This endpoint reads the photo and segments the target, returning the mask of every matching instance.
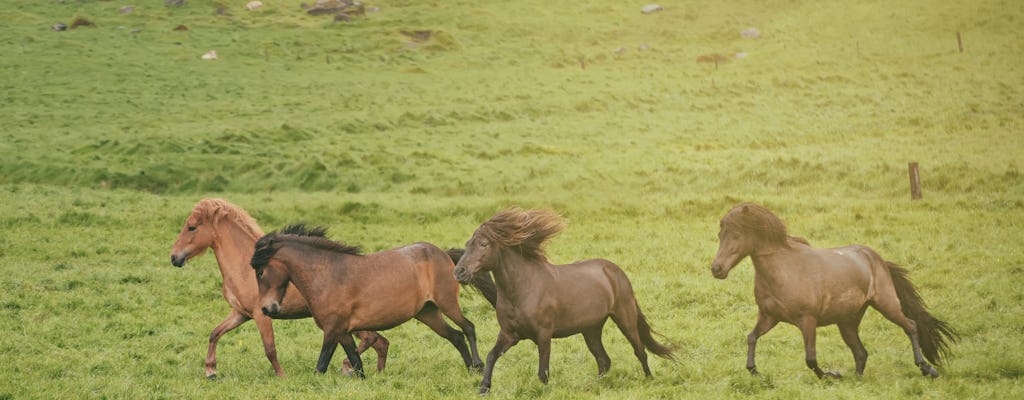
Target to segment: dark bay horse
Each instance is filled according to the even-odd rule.
[[[323,344],[315,371],[325,372],[338,345],[342,346],[357,375],[364,378],[361,361],[351,334],[358,331],[391,329],[413,318],[424,323],[440,336],[448,340],[459,352],[467,368],[482,369],[477,350],[475,327],[462,313],[458,300],[460,284],[454,279],[452,258],[434,245],[422,242],[394,249],[366,255],[361,254],[358,248],[331,241],[319,235],[304,235],[305,226],[293,225],[280,232],[272,232],[257,241],[251,263],[258,281],[259,301],[265,314],[275,316],[282,311],[282,299],[297,290],[307,299],[314,320],[324,333]],[[441,315],[445,315],[464,331],[459,331],[448,324]]]
[[[207,249],[212,248],[218,263],[222,278],[222,294],[231,307],[231,313],[210,333],[208,353],[205,361],[206,377],[216,378],[216,347],[221,336],[249,320],[255,320],[264,345],[265,353],[277,375],[284,375],[277,358],[272,321],[262,313],[257,301],[258,290],[255,277],[249,264],[257,239],[264,234],[255,221],[244,209],[222,199],[203,199],[196,204],[181,230],[171,250],[171,264],[180,268],[190,259],[204,253]],[[382,371],[385,366],[389,343],[385,338],[374,332],[357,332],[360,339],[359,353],[363,352],[372,345],[377,354],[377,370]],[[292,290],[282,303],[282,311],[274,318],[291,319],[305,318],[311,316],[306,302],[296,290]],[[351,366],[345,365],[342,370],[348,370]]]
[[[646,376],[651,376],[645,348],[661,357],[672,359],[672,349],[656,341],[652,336],[652,330],[636,301],[631,284],[622,269],[610,261],[599,259],[586,260],[567,265],[552,265],[547,259],[543,249],[545,242],[563,229],[562,218],[552,212],[540,210],[507,210],[497,214],[478,228],[466,244],[466,249],[455,270],[456,277],[464,283],[483,271],[491,271],[498,289],[497,316],[500,328],[496,344],[487,357],[480,394],[490,391],[493,369],[497,358],[522,339],[529,339],[537,343],[539,354],[538,378],[547,384],[551,339],[582,334],[590,351],[597,361],[599,375],[607,373],[611,362],[601,341],[602,329],[608,318],[612,319],[631,344]]]
[[[915,362],[924,376],[938,377],[938,373],[925,359],[938,366],[948,351],[947,339],[955,343],[958,337],[948,324],[933,317],[927,310],[916,288],[907,277],[908,271],[884,259],[867,246],[855,245],[828,249],[811,247],[803,238],[789,236],[783,222],[768,210],[756,204],[742,203],[732,208],[721,220],[719,236],[720,245],[711,267],[714,278],[725,279],[732,268],[749,255],[755,268],[755,297],[758,308],[757,324],[747,338],[748,350],[747,369],[753,374],[757,373],[754,358],[757,339],[781,321],[793,324],[801,330],[805,344],[806,364],[819,377],[839,377],[839,373],[822,371],[817,364],[815,341],[816,327],[837,324],[842,338],[853,354],[858,376],[863,374],[868,354],[859,338],[858,327],[868,306],[875,308],[886,318],[902,328],[911,341]]]

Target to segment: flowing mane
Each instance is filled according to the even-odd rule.
[[[302,223],[285,226],[280,232],[274,231],[261,237],[255,244],[255,251],[250,264],[255,269],[263,268],[281,247],[282,242],[296,242],[305,244],[318,249],[353,255],[361,255],[361,249],[357,246],[352,246],[330,240],[326,238],[327,227],[308,227]]]
[[[497,214],[479,227],[480,231],[487,239],[507,247],[518,247],[522,255],[528,258],[538,260],[545,259],[544,246],[547,240],[556,235],[564,229],[564,222],[561,216],[550,211],[542,210],[534,210],[508,209]]]
[[[808,241],[801,237],[790,236],[783,221],[765,207],[752,203],[741,203],[730,210],[722,220],[721,224],[755,236],[768,243],[790,247],[789,240],[809,245]]]
[[[215,198],[201,199],[194,207],[192,212],[186,221],[190,225],[197,225],[204,222],[215,223],[221,218],[228,218],[239,226],[251,237],[255,239],[263,236],[263,232],[252,217],[243,209],[223,199]]]

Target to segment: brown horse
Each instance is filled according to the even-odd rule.
[[[567,265],[552,265],[546,258],[543,247],[547,240],[563,229],[562,219],[556,214],[540,210],[507,210],[497,214],[478,228],[466,244],[466,252],[458,263],[455,273],[459,281],[466,282],[481,271],[492,271],[498,289],[497,316],[500,328],[496,344],[487,357],[480,394],[490,391],[492,373],[497,358],[522,339],[530,339],[538,345],[539,357],[538,378],[547,384],[551,340],[581,333],[597,363],[599,376],[608,371],[611,362],[601,340],[602,329],[609,316],[629,341],[647,377],[651,376],[645,348],[662,357],[672,359],[672,349],[655,341],[650,325],[638,305],[630,282],[622,269],[610,261],[599,259],[586,260]]]
[[[309,302],[309,308],[317,324],[324,332],[323,344],[316,368],[316,372],[325,373],[338,344],[342,346],[357,375],[364,378],[362,363],[351,334],[357,331],[391,329],[415,317],[454,345],[462,357],[466,367],[480,369],[482,365],[477,352],[475,327],[462,313],[458,300],[459,286],[453,275],[454,264],[450,256],[432,244],[423,242],[363,256],[358,248],[331,241],[323,237],[283,233],[306,231],[303,225],[295,225],[285,229],[282,233],[272,232],[257,241],[251,263],[258,281],[260,303],[265,314],[275,316],[282,311],[282,299],[293,293],[292,284]],[[442,314],[462,328],[462,332],[448,325]]]
[[[790,236],[781,220],[765,208],[751,203],[742,203],[731,209],[721,220],[719,236],[720,245],[711,267],[713,276],[724,280],[731,269],[747,256],[751,257],[755,271],[755,299],[759,309],[756,325],[747,338],[748,350],[747,370],[757,375],[754,358],[757,339],[781,321],[793,324],[801,330],[805,344],[806,364],[819,377],[839,377],[839,373],[822,371],[817,364],[815,341],[816,327],[837,324],[843,340],[852,351],[858,376],[862,375],[868,355],[859,337],[858,328],[867,306],[874,308],[891,321],[902,328],[911,341],[915,362],[924,376],[938,377],[938,373],[925,359],[937,365],[948,351],[947,339],[956,342],[958,336],[949,325],[929,314],[918,292],[907,276],[908,271],[886,260],[866,246],[856,245],[828,249],[814,248],[804,239]]]
[[[231,307],[231,313],[210,333],[208,354],[205,361],[206,377],[216,378],[216,346],[222,335],[251,319],[255,321],[262,338],[266,355],[279,377],[284,375],[277,358],[271,320],[264,315],[258,306],[256,280],[249,265],[256,241],[264,234],[252,217],[241,208],[222,199],[204,199],[197,203],[186,220],[171,251],[171,264],[181,268],[189,259],[201,255],[209,248],[213,248],[222,277],[222,294]],[[282,310],[275,318],[290,319],[306,318],[311,315],[305,301],[298,292],[293,290],[284,300]],[[389,343],[384,337],[372,332],[359,332],[361,353],[372,345],[378,356],[377,369],[381,372],[385,366]]]

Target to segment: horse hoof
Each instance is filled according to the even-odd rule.
[[[751,375],[755,376],[759,375],[759,373],[755,367],[751,367],[747,369],[749,371]]]
[[[939,377],[939,373],[933,367],[929,366],[928,365],[926,370],[926,368],[922,368],[922,372],[923,376],[928,376],[934,379],[935,378]]]
[[[212,374],[210,374],[206,376],[207,380],[214,381],[218,379],[218,377],[216,373]]]
[[[471,370],[482,374],[484,370],[484,364],[482,363],[477,363],[479,364],[475,364],[470,367]]]
[[[842,378],[842,374],[837,371],[829,371],[825,373],[825,377],[838,379]]]

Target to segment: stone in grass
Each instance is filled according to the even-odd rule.
[[[661,11],[665,10],[664,9],[663,7],[657,4],[650,4],[643,6],[641,10],[642,14],[649,14]]]

